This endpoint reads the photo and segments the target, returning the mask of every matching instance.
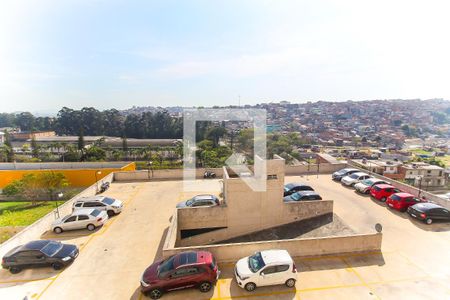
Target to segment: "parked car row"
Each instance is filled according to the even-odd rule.
[[[68,230],[86,229],[92,231],[99,227],[104,225],[108,219],[110,217],[120,213],[123,209],[123,205],[122,201],[104,196],[96,196],[92,197],[84,197],[77,200],[73,203],[72,213],[56,220],[52,223],[51,230],[57,234],[61,233]]]
[[[2,267],[9,270],[13,274],[20,272],[23,268],[50,266],[57,270],[61,269],[73,262],[79,253],[78,247],[71,244],[64,244],[58,241],[50,240],[36,240],[14,248],[4,255],[2,259]],[[104,196],[95,196],[93,197],[84,197],[77,200],[73,203],[72,213],[56,220],[52,224],[50,229],[55,233],[58,234],[68,230],[85,229],[91,231],[105,224],[109,217],[121,212],[124,204],[119,200]]]
[[[446,221],[450,221],[450,211],[443,207],[433,203],[428,202],[424,199],[420,199],[409,193],[403,191],[397,188],[385,181],[378,178],[373,177],[359,170],[351,168],[346,168],[332,174],[332,179],[336,181],[341,181],[342,184],[354,187],[356,191],[365,194],[369,194],[372,198],[382,202],[385,202],[387,207],[402,212],[406,212],[412,217],[425,222],[427,224],[432,224],[434,220]]]
[[[209,292],[218,279],[221,273],[214,257],[210,252],[204,251],[189,251],[180,253],[163,260],[156,261],[145,270],[140,281],[141,289],[142,293],[148,296],[152,299],[157,299],[161,298],[163,294],[170,291],[188,288],[197,288],[204,293]],[[257,287],[283,284],[290,288],[294,287],[297,280],[297,269],[293,260],[286,250],[266,250],[257,252],[253,255],[240,259],[236,264],[234,270],[235,277],[239,286],[250,292],[254,291]]]

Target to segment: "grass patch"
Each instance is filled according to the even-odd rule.
[[[446,167],[450,167],[450,155],[447,155],[443,157],[436,157],[436,160],[438,160],[444,163]]]
[[[55,204],[50,202],[42,202],[41,204],[34,206],[31,205],[31,202],[0,202],[0,227],[9,226],[26,226],[31,224],[37,220],[44,216],[55,208]],[[62,205],[62,201],[58,203]]]

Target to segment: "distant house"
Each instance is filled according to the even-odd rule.
[[[438,166],[432,165],[422,162],[415,162],[413,163],[404,165],[399,167],[399,171],[403,176],[404,180],[413,185],[417,187],[421,186],[421,187],[425,188],[432,187],[444,187],[446,183],[445,173],[443,168]]]
[[[0,144],[3,144],[4,142],[5,137],[3,136],[5,136],[4,132],[0,132]]]

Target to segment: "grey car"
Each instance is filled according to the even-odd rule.
[[[176,205],[177,208],[198,207],[203,206],[215,206],[220,205],[220,203],[219,199],[215,196],[210,194],[205,194],[203,195],[199,195],[195,196],[192,198],[181,202]]]
[[[305,201],[318,200],[322,200],[321,196],[314,191],[299,191],[287,196],[286,195],[283,199],[284,202],[292,202]]]

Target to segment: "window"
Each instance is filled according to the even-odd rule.
[[[194,275],[198,273],[200,273],[199,272],[198,268],[194,267],[184,267],[186,268],[182,268],[174,272],[172,275],[173,278],[181,277],[185,276]]]
[[[267,179],[270,180],[276,180],[277,179],[277,175],[275,174],[273,175],[267,175]]]
[[[65,222],[66,223],[67,223],[71,222],[76,221],[77,216],[72,216],[68,218]]]
[[[431,170],[427,170],[427,174],[431,174]]]
[[[74,205],[76,206],[74,207],[82,207],[82,203],[78,203]]]
[[[84,207],[95,207],[99,206],[97,202],[85,202],[84,205]]]
[[[277,266],[270,266],[266,268],[261,272],[261,274],[268,275],[274,273],[278,272],[277,271]]]
[[[79,215],[78,218],[79,221],[86,220],[87,220],[90,218],[86,215]]]
[[[283,272],[287,271],[290,267],[289,265],[280,265],[278,266],[277,267],[277,272]]]

